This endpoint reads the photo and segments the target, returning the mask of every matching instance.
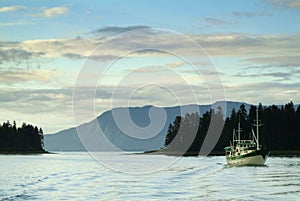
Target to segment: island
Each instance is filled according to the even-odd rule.
[[[21,127],[17,127],[15,120],[11,125],[10,121],[6,121],[1,125],[0,123],[0,154],[36,154],[49,153],[44,148],[44,137],[42,128],[37,128],[39,127],[35,126],[29,124],[23,123]]]

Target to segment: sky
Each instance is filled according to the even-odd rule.
[[[85,105],[93,103],[94,117],[114,107],[139,106],[149,105],[168,106],[191,104],[209,104],[219,100],[228,100],[244,102],[252,104],[284,104],[290,101],[300,103],[300,0],[257,0],[249,1],[227,0],[147,1],[132,0],[128,1],[115,0],[111,1],[69,1],[1,0],[0,8],[0,121],[16,120],[19,125],[24,122],[40,126],[49,134],[74,126],[74,98],[83,105],[78,111],[84,112]],[[92,120],[83,118],[82,122]],[[92,95],[93,100],[88,100]]]

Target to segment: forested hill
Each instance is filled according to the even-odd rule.
[[[249,112],[246,110],[244,105],[241,105],[239,110],[237,111],[233,109],[230,116],[223,120],[222,111],[212,111],[207,112],[200,117],[199,114],[194,113],[185,115],[185,117],[177,116],[172,124],[169,125],[168,133],[167,133],[165,141],[165,150],[174,151],[179,151],[187,145],[185,143],[191,134],[191,132],[196,132],[196,136],[189,147],[188,152],[199,152],[199,151],[207,133],[212,115],[214,115],[215,120],[224,125],[221,135],[213,151],[218,152],[223,151],[224,147],[229,145],[229,143],[232,139],[232,130],[237,128],[238,121],[240,121],[243,132],[241,138],[246,140],[252,128],[252,126],[256,113],[256,106],[250,106]],[[286,151],[300,151],[300,105],[296,109],[292,101],[283,106],[279,107],[275,105],[264,107],[260,104],[259,107],[259,118],[263,125],[260,129],[260,143],[268,149],[274,152],[279,150]],[[180,127],[185,128],[180,131]]]
[[[15,120],[12,125],[8,120],[1,125],[0,126],[0,153],[47,153],[44,149],[44,139],[43,132],[42,128],[37,128],[39,127],[35,126],[29,124],[23,123],[21,127],[17,127]]]

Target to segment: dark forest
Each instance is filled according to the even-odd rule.
[[[200,117],[198,113],[187,114],[183,117],[177,116],[172,124],[169,125],[168,132],[165,141],[165,150],[174,151],[182,151],[185,147],[189,147],[187,152],[199,152],[208,131],[210,124],[212,118],[219,123],[224,125],[221,135],[213,150],[216,152],[221,152],[229,143],[232,139],[232,131],[237,128],[238,121],[240,121],[241,127],[243,130],[241,138],[247,139],[252,127],[256,113],[256,106],[251,106],[248,112],[246,110],[244,105],[241,105],[238,111],[234,110],[231,111],[231,115],[224,120],[222,111],[219,107],[217,111],[211,110],[205,113]],[[260,129],[260,141],[264,147],[272,151],[277,150],[300,150],[300,106],[298,106],[296,110],[292,101],[282,106],[278,106],[274,105],[265,107],[259,104],[258,108],[259,112],[259,118],[263,125]]]
[[[8,121],[0,125],[0,153],[45,153],[44,146],[44,139],[43,132],[42,128],[37,128],[39,127],[35,126],[29,124],[23,123],[21,127],[17,127],[15,120],[12,124]]]

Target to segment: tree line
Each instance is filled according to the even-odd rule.
[[[44,139],[43,132],[42,128],[37,128],[39,127],[35,126],[29,124],[23,123],[21,127],[17,127],[16,123],[14,120],[12,124],[8,121],[2,124],[2,126],[0,123],[0,152],[10,153],[29,152],[45,152],[44,147]]]
[[[243,104],[242,104],[237,112],[234,108],[231,112],[230,116],[224,119],[222,110],[219,107],[216,111],[212,109],[201,116],[197,113],[187,114],[183,117],[177,116],[172,124],[169,125],[167,134],[165,140],[165,148],[172,151],[180,151],[184,150],[188,147],[187,152],[199,152],[209,129],[211,118],[216,123],[220,125],[224,125],[222,130],[212,129],[210,131],[210,135],[220,136],[218,141],[213,150],[214,151],[223,151],[224,147],[228,146],[232,138],[233,129],[237,129],[238,122],[240,122],[242,130],[241,139],[248,139],[251,131],[253,122],[256,118],[256,106],[250,106],[248,113]],[[260,143],[266,148],[270,150],[300,150],[300,106],[298,106],[296,110],[292,101],[282,106],[278,106],[274,105],[265,107],[259,104],[258,108],[260,120],[263,125],[260,129]]]

